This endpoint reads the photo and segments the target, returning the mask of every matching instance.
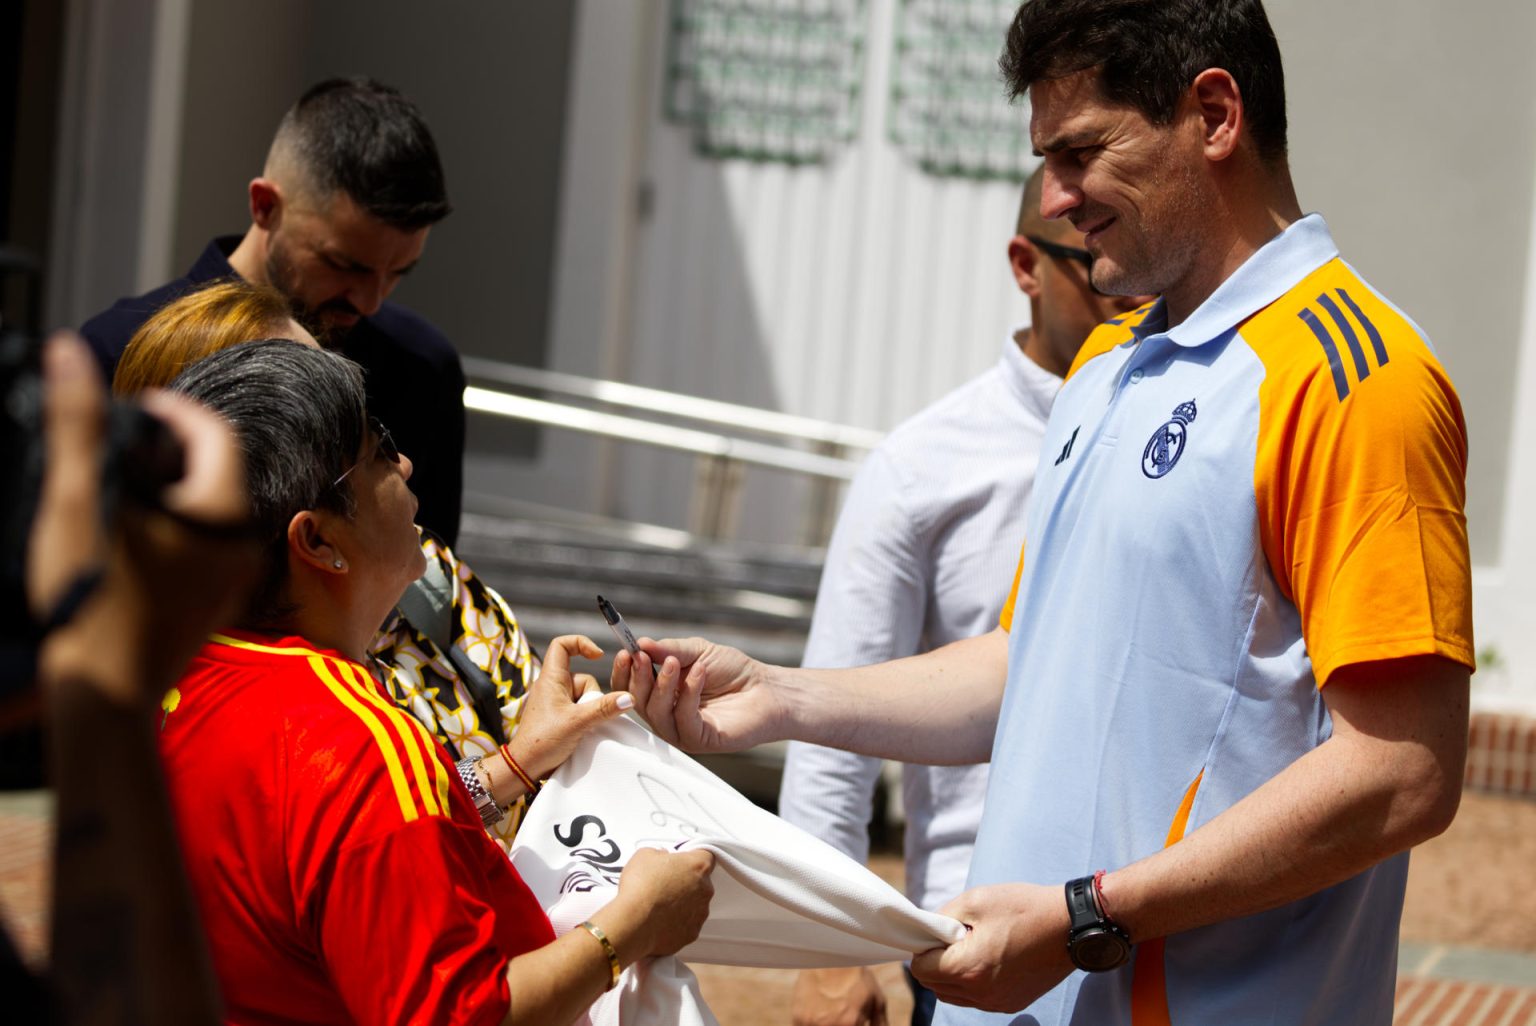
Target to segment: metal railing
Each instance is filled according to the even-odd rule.
[[[854,450],[872,450],[883,438],[883,432],[662,390],[466,356],[462,361],[466,374],[473,379],[578,398],[605,405],[627,408],[650,415],[715,425],[719,427],[840,448],[842,452],[821,455],[842,456]]]
[[[688,530],[709,538],[729,538],[736,528],[743,469],[752,466],[807,476],[812,480],[811,495],[800,535],[801,544],[825,546],[835,519],[841,488],[853,475],[859,463],[846,457],[873,447],[882,437],[879,432],[663,391],[469,357],[462,361],[470,378],[622,408],[628,413],[615,413],[473,385],[465,388],[465,408],[487,414],[693,454],[696,462]],[[723,432],[660,422],[664,417],[783,439],[810,449],[738,437]]]

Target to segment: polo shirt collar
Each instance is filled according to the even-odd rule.
[[[1036,363],[1024,353],[1016,338],[1019,333],[1029,330],[1027,326],[1020,326],[1010,332],[1005,340],[999,365],[1002,376],[1010,390],[1033,412],[1042,420],[1047,419],[1054,400],[1062,385],[1062,379]]]
[[[1199,346],[1219,337],[1278,299],[1311,273],[1340,254],[1322,216],[1314,213],[1299,219],[1253,254],[1207,298],[1190,317],[1170,330],[1161,331],[1166,319],[1166,304],[1162,298],[1135,331],[1138,338],[1161,332],[1174,343],[1186,347]]]
[[[240,235],[227,235],[213,239],[194,263],[187,276],[195,284],[219,279],[232,278],[237,276],[228,259],[242,239]]]

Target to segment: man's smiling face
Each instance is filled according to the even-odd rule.
[[[1182,108],[1170,125],[1155,125],[1133,107],[1110,102],[1102,95],[1096,70],[1090,69],[1059,78],[1039,80],[1030,88],[1032,144],[1046,161],[1040,213],[1047,219],[1065,217],[1084,234],[1084,246],[1094,255],[1093,284],[1103,292],[1119,295],[1162,294],[1188,275],[1201,241],[1201,213],[1209,185],[1202,176],[1198,126],[1192,126]]]

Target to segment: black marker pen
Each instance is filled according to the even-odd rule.
[[[638,658],[641,650],[633,632],[612,604],[599,594],[597,600],[598,609],[621,645],[633,658]],[[652,661],[653,676],[659,676],[660,666]]]

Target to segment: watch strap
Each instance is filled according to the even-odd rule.
[[[1096,900],[1093,876],[1086,876],[1066,882],[1065,893],[1070,919],[1070,931],[1074,932],[1083,927],[1098,925],[1103,917]]]
[[[1129,959],[1132,947],[1128,933],[1108,915],[1099,899],[1096,874],[1068,881],[1064,887],[1070,922],[1066,947],[1075,966],[1087,972],[1102,972],[1124,965]]]

